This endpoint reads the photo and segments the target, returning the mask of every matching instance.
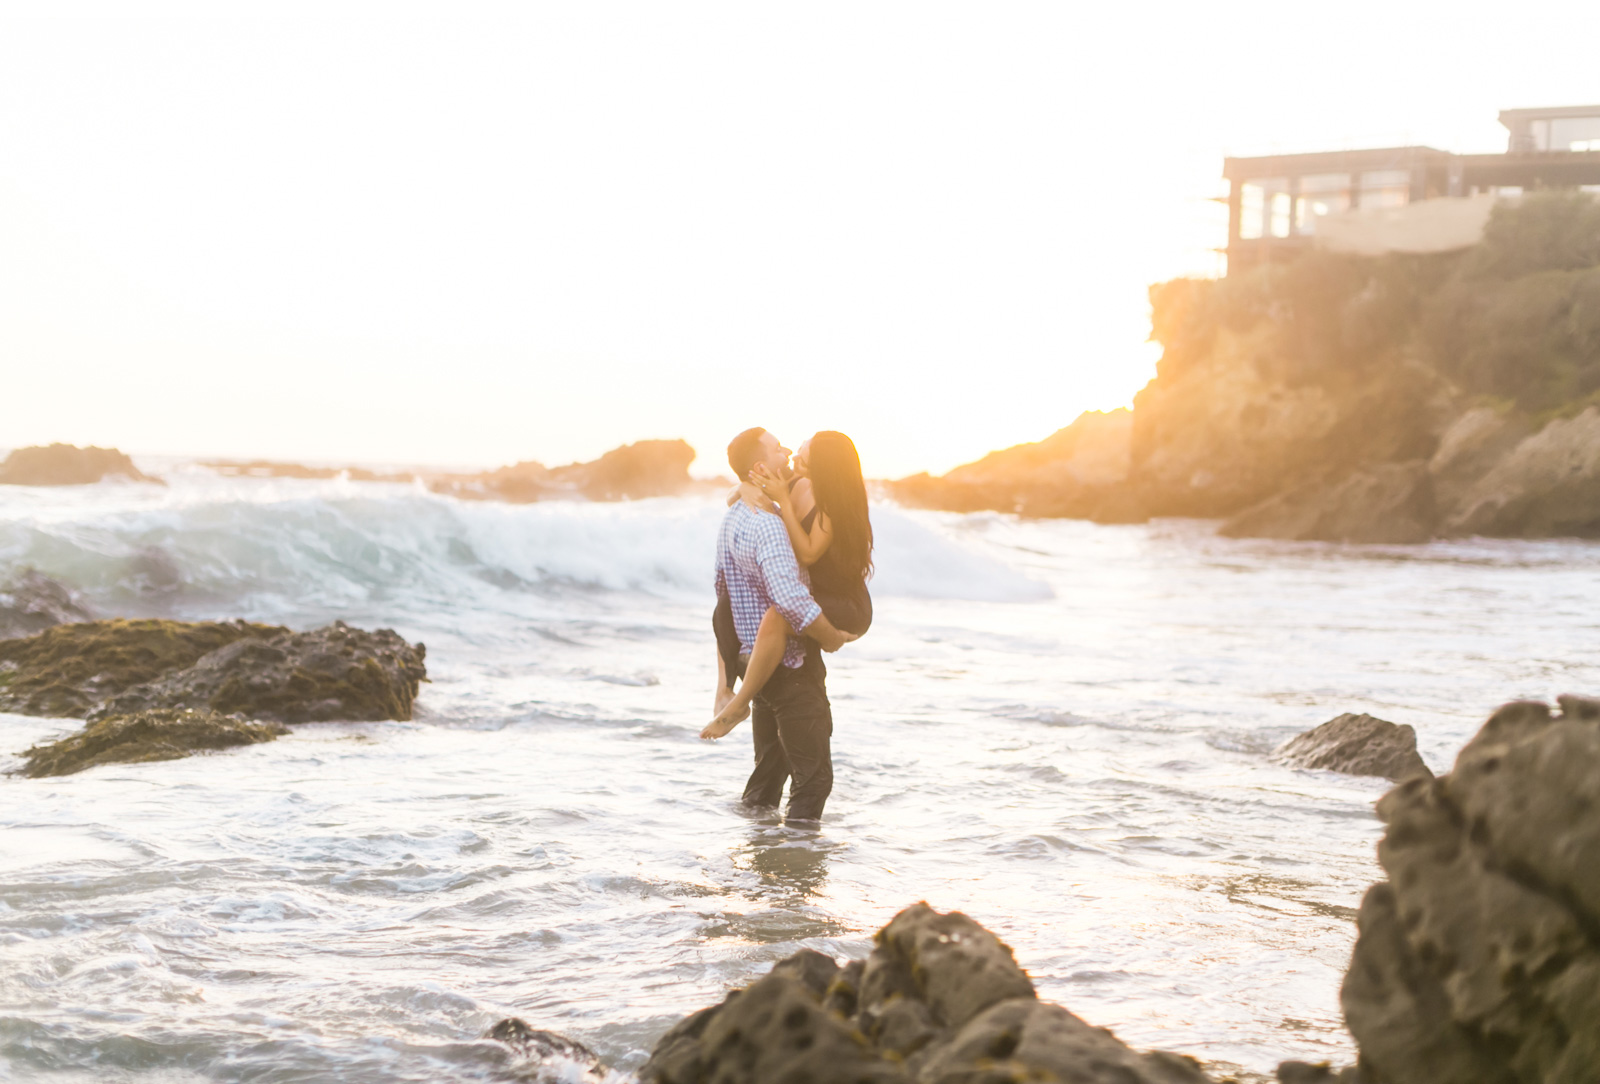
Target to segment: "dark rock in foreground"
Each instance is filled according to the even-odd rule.
[[[1377,856],[1390,880],[1370,888],[1359,912],[1359,937],[1340,994],[1346,1021],[1359,1046],[1364,1075],[1385,1084],[1549,1084],[1594,1081],[1600,1068],[1600,701],[1561,696],[1559,715],[1543,703],[1517,702],[1500,708],[1459,755],[1451,772],[1436,779],[1412,779],[1395,788],[1377,804],[1386,832]]]
[[[1326,1062],[1313,1064],[1300,1061],[1287,1061],[1279,1064],[1276,1073],[1279,1084],[1374,1084],[1354,1065],[1336,1071]]]
[[[1202,1084],[1208,1080],[1192,1058],[1164,1052],[1137,1053],[1106,1030],[1090,1026],[1061,1007],[1038,1001],[1032,984],[1007,947],[986,929],[961,913],[939,914],[922,902],[901,912],[877,936],[869,959],[840,968],[830,958],[806,950],[777,964],[767,976],[679,1022],[660,1039],[640,1075],[645,1084],[751,1084],[806,1080],[844,1084],[1000,1084],[1011,1081],[1060,1081],[1078,1084]]]
[[[141,482],[163,483],[140,472],[126,454],[115,449],[77,446],[57,443],[47,446],[35,446],[13,450],[0,465],[0,484],[44,486],[93,484],[109,477]]]
[[[585,1080],[601,1080],[604,1074],[604,1069],[595,1053],[583,1044],[556,1033],[533,1028],[520,1019],[512,1017],[499,1021],[485,1033],[484,1038],[504,1043],[523,1061],[530,1063],[536,1072],[542,1066],[554,1070],[553,1078],[565,1082],[574,1082],[570,1068],[578,1065]]]
[[[341,623],[300,634],[281,627],[237,622],[192,623],[160,620],[111,620],[59,626],[30,638],[0,642],[0,710],[36,715],[81,716],[95,720],[163,708],[202,709],[279,722],[410,720],[420,682],[426,678],[423,644],[409,644],[391,630],[365,631]]]
[[[90,620],[92,615],[76,594],[63,584],[31,568],[23,568],[0,588],[0,639],[30,636],[60,624]]]
[[[127,689],[194,665],[203,655],[241,639],[267,637],[288,632],[280,627],[242,622],[189,622],[117,619],[61,625],[24,639],[0,641],[0,710],[31,715],[82,717],[103,701]]]
[[[339,623],[303,634],[283,630],[264,638],[243,638],[207,654],[190,666],[120,692],[92,711],[90,719],[160,708],[202,708],[280,722],[410,720],[421,680],[425,680],[424,644],[409,644],[392,630],[366,631]]]
[[[270,741],[287,732],[287,728],[271,723],[254,723],[210,711],[158,710],[129,715],[115,715],[87,725],[81,732],[60,740],[31,748],[23,754],[26,762],[20,774],[33,778],[71,774],[94,766],[112,763],[136,763],[179,759],[204,750],[215,750]]]
[[[1411,726],[1393,724],[1366,714],[1345,713],[1292,739],[1277,750],[1275,758],[1284,763],[1303,768],[1335,771],[1355,775],[1382,776],[1395,781],[1419,775],[1431,778],[1432,773],[1417,752],[1415,731]]]

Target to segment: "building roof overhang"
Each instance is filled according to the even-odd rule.
[[[1229,157],[1224,159],[1223,176],[1230,181],[1269,177],[1391,169],[1408,169],[1418,164],[1446,163],[1455,156],[1448,152],[1425,146],[1334,151],[1249,157]]]

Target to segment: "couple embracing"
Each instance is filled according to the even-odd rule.
[[[739,482],[717,540],[715,629],[718,649],[717,715],[700,735],[708,740],[724,736],[746,717],[752,717],[755,765],[744,790],[743,802],[754,807],[777,807],[786,780],[790,781],[788,821],[819,821],[832,786],[831,740],[832,718],[821,651],[833,652],[867,631],[873,615],[866,580],[871,575],[873,542],[865,485],[856,448],[845,434],[824,430],[801,445],[795,456],[771,433],[757,427],[740,433],[728,446],[728,461]]]

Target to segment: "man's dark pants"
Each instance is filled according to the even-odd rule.
[[[777,807],[786,781],[792,779],[786,819],[790,821],[819,821],[832,786],[831,740],[832,726],[831,708],[825,688],[826,672],[818,646],[808,640],[805,663],[792,669],[781,665],[755,698],[752,709],[755,766],[742,797],[749,806]]]

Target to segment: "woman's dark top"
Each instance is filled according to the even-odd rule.
[[[837,629],[860,636],[867,631],[872,621],[872,603],[864,577],[840,566],[831,547],[809,570],[812,595],[828,619]],[[735,678],[743,676],[740,641],[734,624],[730,599],[721,595],[712,618],[719,653],[723,660],[727,679],[730,686]],[[814,507],[801,521],[802,529],[808,533],[819,510]]]

